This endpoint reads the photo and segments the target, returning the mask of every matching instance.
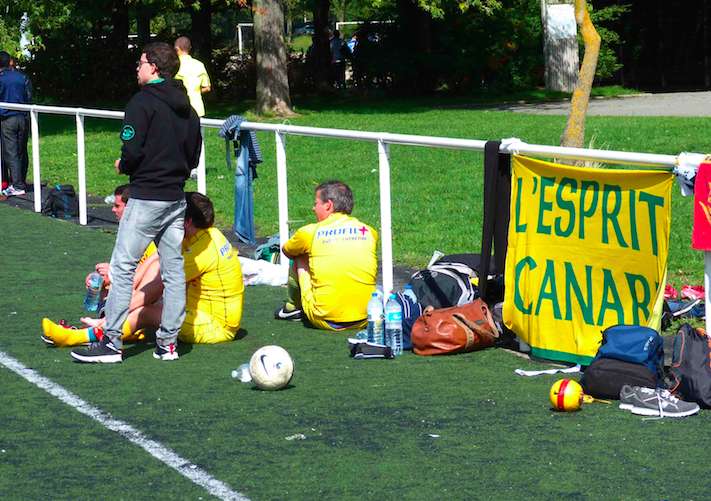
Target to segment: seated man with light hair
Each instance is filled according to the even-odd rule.
[[[286,320],[300,320],[305,316],[309,323],[317,328],[334,331],[362,327],[367,323],[367,304],[375,288],[377,272],[377,232],[351,215],[354,206],[352,190],[341,181],[328,181],[316,186],[313,210],[318,222],[299,228],[283,246],[283,253],[293,261],[289,281],[289,300],[275,312],[275,318]]]
[[[195,192],[186,192],[185,233],[182,248],[186,281],[186,315],[178,339],[185,343],[216,343],[234,340],[239,329],[242,313],[244,288],[238,254],[223,234],[214,225],[214,209],[211,201],[205,196]],[[143,330],[155,331],[159,326],[162,310],[161,298],[163,285],[160,279],[158,259],[151,261],[150,268],[145,274],[146,279],[135,285],[129,308],[129,313],[122,330],[124,340],[137,340],[135,335]],[[104,319],[81,319],[89,327],[81,329],[68,328],[57,324],[46,318],[42,322],[45,343],[60,346],[74,346],[100,340],[103,335]]]

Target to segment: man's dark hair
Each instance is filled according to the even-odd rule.
[[[127,203],[130,197],[130,184],[124,184],[116,187],[114,191],[114,197],[120,197],[124,203]]]
[[[331,180],[320,184],[316,187],[315,192],[319,197],[322,202],[332,201],[334,206],[334,212],[338,212],[347,214],[351,214],[354,204],[352,191],[345,183],[335,180]]]
[[[192,48],[191,42],[189,38],[185,36],[181,36],[176,39],[174,43],[174,47],[178,48],[187,53],[191,53],[190,52]]]
[[[7,68],[10,66],[10,62],[12,58],[8,52],[4,51],[0,51],[0,68],[5,69],[3,68]]]
[[[191,220],[193,225],[198,228],[205,229],[214,225],[214,208],[212,202],[208,197],[197,192],[185,192],[186,200],[187,204],[185,214],[185,220]]]
[[[147,61],[155,65],[161,77],[166,78],[173,78],[177,72],[179,67],[179,60],[174,48],[168,44],[163,42],[155,42],[146,45],[143,51],[145,53]]]

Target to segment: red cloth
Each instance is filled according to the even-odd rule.
[[[704,162],[700,164],[694,183],[694,220],[692,236],[692,248],[698,250],[707,251],[711,251],[711,163]]]

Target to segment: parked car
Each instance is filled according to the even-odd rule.
[[[309,22],[302,25],[294,29],[293,33],[295,36],[308,35],[313,35],[314,33],[314,24]]]

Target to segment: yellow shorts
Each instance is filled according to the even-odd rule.
[[[188,310],[183,324],[178,337],[181,342],[192,344],[212,344],[230,341],[234,340],[239,327],[232,328],[227,326],[207,313],[197,310]]]
[[[350,329],[361,329],[367,327],[367,318],[361,321],[349,322],[341,324],[322,319],[316,315],[314,306],[313,289],[311,285],[311,279],[309,273],[300,273],[298,279],[301,301],[301,308],[311,325],[316,328],[324,330],[339,331]]]

